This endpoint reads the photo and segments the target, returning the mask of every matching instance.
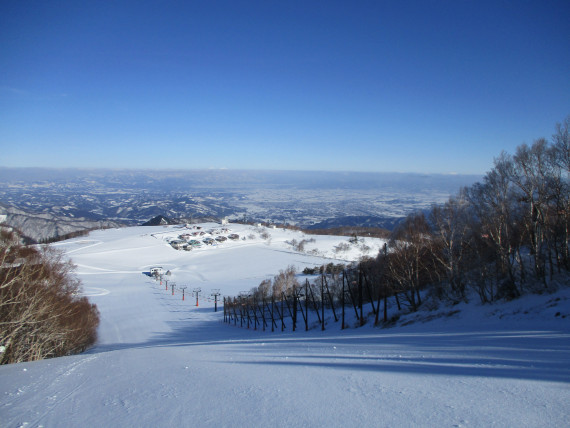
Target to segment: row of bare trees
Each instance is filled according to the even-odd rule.
[[[462,190],[444,204],[435,206],[427,213],[416,213],[408,216],[390,236],[388,248],[367,264],[379,292],[402,296],[413,311],[421,302],[420,290],[430,286],[442,297],[457,300],[464,299],[469,288],[475,289],[484,303],[499,298],[512,298],[538,286],[546,288],[556,275],[570,269],[569,244],[570,204],[570,115],[563,123],[558,125],[551,141],[541,138],[530,145],[524,144],[518,147],[514,155],[503,153],[495,159],[494,166],[484,177],[482,181]]]
[[[238,297],[224,297],[224,321],[230,324],[245,326],[257,329],[259,325],[264,330],[268,327],[273,331],[277,328],[290,328],[295,332],[300,314],[306,330],[310,329],[308,325],[320,325],[324,331],[326,322],[325,309],[331,310],[335,322],[342,320],[342,328],[345,328],[345,309],[354,309],[357,319],[364,324],[363,307],[363,288],[362,275],[358,276],[358,283],[354,277],[355,268],[331,264],[320,267],[320,275],[312,283],[306,278],[303,284],[299,283],[293,265],[282,271],[271,280],[265,280],[257,287],[252,288],[249,292],[242,292]],[[367,285],[368,297],[372,299],[370,289]]]
[[[0,231],[0,364],[20,362],[60,356],[81,352],[96,341],[99,316],[96,306],[89,303],[86,297],[79,296],[80,283],[73,275],[73,265],[58,252],[47,246],[35,247],[22,245],[19,237],[12,231],[4,229]]]

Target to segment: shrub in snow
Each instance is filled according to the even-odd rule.
[[[12,233],[1,233],[0,238],[0,345],[4,350],[0,355],[0,364],[28,361],[79,353],[96,342],[99,314],[95,305],[89,303],[86,297],[80,297],[80,282],[72,276],[74,266],[68,261],[63,260],[62,254],[47,246],[37,249],[20,245]]]
[[[310,238],[312,239],[304,239],[299,242],[295,247],[295,250],[299,252],[304,252],[305,250],[305,246],[306,244],[316,242],[314,238]]]
[[[350,245],[349,244],[345,242],[342,242],[333,248],[335,253],[345,252],[349,250],[350,249]]]
[[[352,234],[354,235],[349,239],[349,242],[353,244],[357,244],[359,241],[358,236],[356,234]]]

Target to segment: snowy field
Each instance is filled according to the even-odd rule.
[[[278,333],[255,331],[223,324],[223,311],[213,312],[212,290],[217,289],[225,296],[248,290],[293,264],[298,271],[325,263],[341,263],[376,253],[384,242],[368,238],[347,248],[348,237],[304,236],[299,232],[229,224],[225,232],[220,225],[204,224],[201,237],[235,233],[241,238],[187,251],[173,249],[169,242],[182,234],[196,233],[197,228],[163,227],[140,227],[94,232],[89,236],[58,243],[75,263],[86,293],[102,312],[98,345],[81,355],[0,367],[0,427],[237,427],[319,427],[462,427],[555,427],[570,426],[570,293],[567,287],[554,294],[527,297],[507,304],[482,306],[476,304],[454,307],[455,315],[393,328],[365,327],[340,331],[340,323],[330,323],[324,333],[319,330]],[[177,287],[174,293],[144,273],[157,266],[170,271],[169,281],[187,289],[184,302]],[[202,290],[198,307],[189,292],[198,286]],[[300,253],[291,242],[313,239]]]

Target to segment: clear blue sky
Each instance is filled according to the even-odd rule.
[[[512,154],[517,145],[553,135],[555,124],[570,114],[570,1],[428,1],[236,1],[1,1],[0,5],[0,166],[151,168],[210,168],[484,173],[503,149]]]

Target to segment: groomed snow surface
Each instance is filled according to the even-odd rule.
[[[298,232],[267,228],[269,239],[260,228],[231,224],[226,226],[241,239],[187,251],[173,249],[167,241],[193,229],[174,227],[140,227],[102,231],[58,244],[74,260],[86,293],[102,312],[98,345],[81,355],[0,367],[0,426],[5,427],[321,427],[490,427],[555,427],[570,426],[570,292],[565,286],[555,294],[533,295],[507,304],[482,306],[475,303],[439,310],[450,315],[424,323],[417,314],[412,324],[390,328],[363,327],[340,330],[340,323],[328,322],[326,331],[271,332],[224,325],[222,311],[213,312],[214,303],[207,298],[215,288],[228,297],[250,289],[292,264],[300,271],[305,267],[358,259],[364,247],[335,252],[334,248],[348,237],[304,236]],[[171,271],[170,281],[186,288],[185,299],[143,273],[157,266]],[[313,238],[301,254],[289,242]],[[383,242],[367,238],[366,245],[374,254]],[[196,287],[202,288],[198,307],[190,293]],[[207,223],[202,231],[223,227]]]

